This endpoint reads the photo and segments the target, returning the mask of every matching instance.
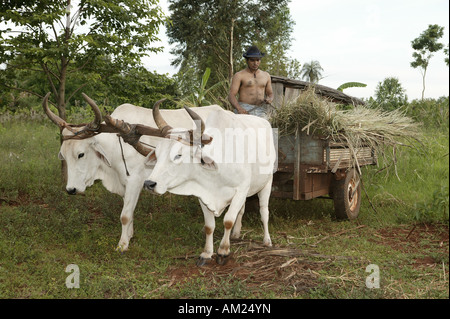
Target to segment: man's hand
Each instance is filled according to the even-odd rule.
[[[264,101],[264,103],[269,104],[271,104],[273,101],[273,99],[265,98]]]
[[[238,108],[237,109],[238,113],[241,114],[249,114],[244,108],[240,107]]]

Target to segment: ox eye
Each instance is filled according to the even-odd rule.
[[[84,153],[80,153],[78,156],[78,159],[82,158],[82,156],[83,158],[85,154]]]
[[[177,154],[174,158],[174,162],[175,161],[179,160],[182,156],[181,154]]]

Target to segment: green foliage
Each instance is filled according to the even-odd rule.
[[[430,59],[431,59],[434,53],[442,49],[445,46],[441,43],[437,41],[443,37],[444,32],[444,28],[439,26],[435,24],[436,25],[429,25],[427,30],[423,31],[420,36],[412,41],[412,48],[416,51],[412,53],[414,59],[411,63],[411,67],[416,68],[420,68],[422,73],[423,79],[423,84],[422,99],[424,98],[425,86],[425,78]]]
[[[100,101],[102,101],[104,105],[108,105],[114,108],[121,104],[129,103],[143,107],[152,108],[155,102],[163,98],[173,99],[176,95],[176,86],[175,81],[166,75],[162,75],[149,71],[142,67],[137,67],[111,76],[108,80],[99,82],[93,89],[92,94],[92,98],[96,97]],[[174,106],[173,102],[171,105]]]
[[[177,96],[175,80],[170,78],[166,75],[161,75],[149,71],[142,67],[136,67],[116,74],[110,75],[107,80],[100,77],[89,79],[90,85],[85,86],[71,97],[70,101],[66,105],[67,118],[73,113],[81,113],[87,110],[89,112],[90,108],[85,109],[85,102],[81,95],[81,92],[85,93],[97,102],[99,106],[106,107],[111,111],[121,104],[128,103],[144,107],[151,108],[156,101],[163,98],[173,99]],[[7,91],[0,92],[0,113],[8,113],[12,115],[25,114],[43,114],[41,98],[36,97],[29,93],[20,92],[15,90]],[[86,76],[80,72],[72,74],[72,80],[67,83],[67,89],[72,90],[87,80]],[[28,83],[46,83],[38,81],[40,74],[34,73],[28,74],[20,72],[17,76],[17,81]],[[168,103],[170,107],[174,107],[174,103]],[[23,76],[19,80],[19,74]]]
[[[207,84],[210,77],[211,71],[208,67],[203,74],[200,86],[192,87],[193,92],[189,95],[181,100],[178,104],[182,106],[187,103],[191,106],[197,107],[198,106],[202,106],[214,104],[218,104],[216,97],[212,93],[218,88],[223,87],[224,81],[219,82],[208,88],[207,89]]]
[[[402,86],[398,79],[394,77],[389,77],[380,82],[379,82],[375,91],[375,101],[377,105],[385,110],[390,111],[394,110],[407,103],[407,97],[405,94],[405,90]]]
[[[416,203],[414,207],[415,213],[414,217],[417,221],[424,222],[432,222],[437,220],[441,220],[448,223],[449,221],[449,188],[448,184],[446,185],[441,185],[441,188],[434,191],[430,200],[422,202]]]
[[[356,87],[365,87],[368,85],[363,83],[357,82],[347,82],[341,85],[337,88],[338,91],[343,92],[344,89]]]
[[[449,66],[449,45],[448,43],[446,48],[444,48],[444,52],[445,56],[446,56],[444,60],[447,66]]]
[[[96,58],[103,56],[114,56],[118,65],[137,65],[145,50],[156,51],[149,45],[156,40],[157,27],[163,22],[162,13],[159,7],[153,7],[157,2],[152,0],[130,1],[132,0],[118,1],[82,0],[78,7],[67,6],[68,1],[58,0],[53,1],[25,2],[17,2],[9,8],[2,7],[1,13],[5,21],[24,27],[26,31],[15,37],[2,37],[2,62],[9,61],[19,55],[24,55],[28,62],[46,65],[57,63],[61,57],[78,62],[78,67],[87,62],[94,62]],[[62,29],[54,28],[57,23],[64,27]],[[8,33],[7,29],[1,33]],[[83,25],[84,32],[80,29]]]
[[[99,80],[140,65],[143,56],[161,49],[152,47],[152,43],[157,40],[158,27],[166,20],[155,0],[115,0],[111,1],[95,0],[83,0],[75,7],[65,0],[49,0],[47,1],[25,1],[11,2],[1,7],[0,12],[4,22],[12,24],[12,28],[0,31],[0,63],[6,63],[7,69],[0,71],[0,85],[12,90],[25,91],[42,98],[48,90],[53,93],[50,102],[56,106],[61,117],[65,119],[65,107],[79,90],[88,85],[95,85]],[[36,74],[31,77],[42,79],[38,88],[20,80],[20,71]],[[16,33],[13,29],[22,29]],[[74,81],[74,77],[81,82]]]
[[[444,32],[444,28],[437,25],[429,25],[427,30],[423,31],[420,36],[412,41],[412,48],[417,51],[413,53],[414,61],[410,63],[413,68],[420,67],[426,69],[428,65],[429,61],[432,56],[432,53],[439,51],[445,46],[441,43],[437,41],[443,37]]]
[[[261,61],[260,68],[272,75],[282,76],[294,79],[300,79],[301,64],[298,60],[287,56],[287,52],[291,46],[291,34],[295,23],[291,18],[289,8],[286,6],[280,6],[280,8],[275,12],[273,17],[267,19],[267,30],[265,35],[258,34],[256,38],[250,39],[248,43],[256,46],[266,53],[266,55]],[[242,59],[241,68],[246,68],[247,66]],[[236,57],[240,58],[241,54]]]
[[[449,127],[449,97],[442,97],[438,99],[434,99],[414,100],[407,104],[405,108],[407,114],[418,122],[423,123],[425,127],[430,128],[435,128],[448,131]]]
[[[167,34],[171,43],[178,44],[172,52],[177,57],[172,64],[180,66],[180,72],[183,76],[182,91],[186,92],[190,85],[195,85],[201,78],[206,67],[212,68],[210,83],[214,84],[225,78],[230,78],[230,71],[246,67],[242,54],[248,46],[253,44],[258,45],[260,50],[267,53],[261,64],[261,69],[277,73],[287,72],[288,60],[285,53],[290,46],[290,35],[292,31],[293,22],[289,15],[288,0],[277,1],[273,0],[266,1],[222,0],[169,0],[172,24],[167,26]],[[230,39],[231,29],[233,25],[233,38]]]
[[[312,61],[304,64],[300,72],[301,72],[301,77],[306,80],[312,83],[318,83],[321,78],[323,69],[318,61],[314,60]]]

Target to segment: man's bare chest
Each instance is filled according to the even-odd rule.
[[[242,86],[246,88],[263,88],[265,87],[267,83],[267,79],[263,78],[261,78],[255,77],[257,78],[252,77],[251,78],[247,78],[242,81]]]

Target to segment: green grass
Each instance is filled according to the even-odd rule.
[[[377,173],[376,169],[370,168],[365,177],[364,184],[368,192],[373,194],[373,203],[391,212],[390,215],[400,222],[408,222],[415,220],[426,222],[439,221],[448,223],[449,169],[448,140],[448,132],[436,132],[424,134],[424,147],[419,150],[403,148],[398,151],[397,158],[397,172],[391,167],[388,172]],[[441,207],[433,203],[433,196],[446,200],[446,204]],[[417,213],[421,206],[431,204],[426,215]]]
[[[135,212],[135,235],[127,252],[122,254],[115,251],[121,233],[120,214],[123,199],[108,192],[98,182],[82,196],[68,196],[60,179],[59,144],[57,129],[53,124],[45,122],[8,121],[0,125],[0,298],[305,298],[448,298],[448,186],[449,182],[448,155],[448,132],[428,132],[422,150],[400,149],[397,158],[397,177],[393,169],[376,172],[383,167],[369,167],[363,170],[364,187],[368,196],[364,194],[360,215],[356,221],[338,221],[334,218],[332,201],[324,199],[301,201],[271,199],[270,230],[275,247],[313,251],[322,255],[346,257],[336,258],[309,257],[304,264],[299,262],[285,268],[273,267],[273,277],[259,278],[256,265],[247,278],[231,268],[196,268],[194,257],[183,260],[182,256],[198,256],[204,245],[202,214],[196,198],[167,195],[157,197],[143,192]],[[263,234],[258,212],[248,212],[244,217],[242,234],[248,243],[261,243]],[[380,266],[381,289],[369,289],[365,287],[366,267],[369,263]],[[68,275],[64,270],[71,263],[80,267],[80,289],[67,289],[64,283]],[[246,246],[232,241],[232,249],[236,254],[236,262],[242,266],[253,251]],[[299,274],[292,277],[297,279],[312,278],[308,285],[302,286],[287,278],[293,268]],[[270,257],[258,266],[271,262],[280,265],[293,258],[288,257]],[[223,233],[222,219],[217,219],[215,242],[216,249]],[[261,257],[253,254],[249,262],[258,262]]]

